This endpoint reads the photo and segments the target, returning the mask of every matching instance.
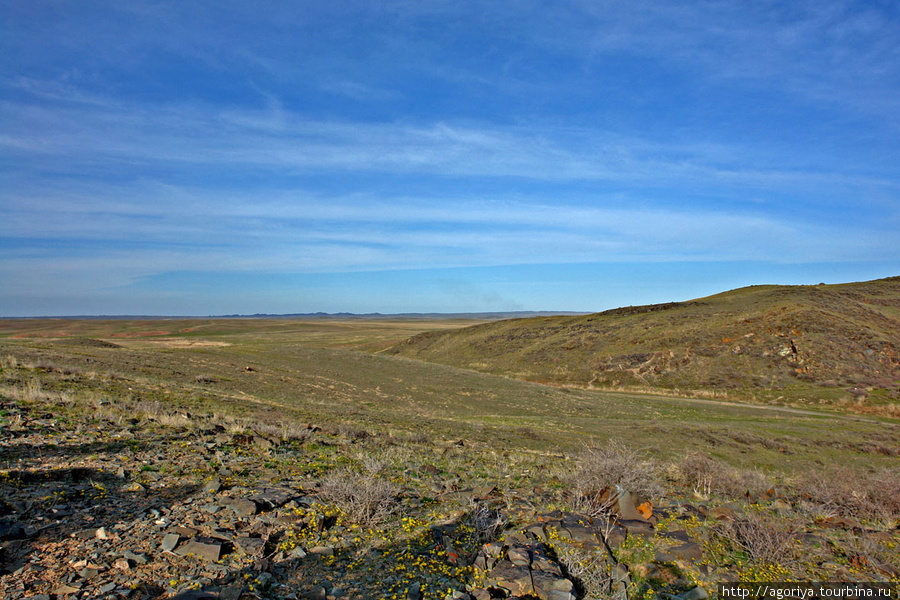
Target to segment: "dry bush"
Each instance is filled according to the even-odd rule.
[[[900,519],[900,467],[894,467],[892,468],[884,468],[876,473],[872,478],[869,493],[872,500],[881,506],[881,510],[886,518]]]
[[[603,501],[606,496],[601,493],[605,488],[617,486],[635,494],[654,498],[663,492],[661,466],[643,451],[630,448],[621,442],[611,439],[605,445],[587,448],[576,459],[579,465],[579,470],[568,478],[570,486],[569,505],[573,510],[592,516],[596,516],[605,513],[609,507]]]
[[[811,470],[806,472],[797,479],[794,489],[801,499],[812,503],[817,513],[839,514],[867,520],[880,520],[893,521],[900,518],[900,467],[884,468],[874,473],[856,471],[847,467],[832,467],[827,469]]]
[[[311,437],[312,431],[307,425],[294,422],[282,422],[278,423],[262,422],[257,422],[251,425],[242,422],[241,428],[241,432],[245,431],[249,429],[261,435],[267,435],[287,442],[292,441],[306,441]]]
[[[788,565],[796,559],[795,555],[794,540],[799,530],[790,522],[776,520],[763,514],[752,512],[743,517],[719,523],[714,529],[715,533],[733,545],[736,549],[744,552],[754,562],[761,565]]]
[[[699,496],[708,496],[712,493],[718,493],[734,497],[743,496],[747,494],[760,494],[770,489],[771,485],[763,473],[755,469],[740,469],[701,453],[697,452],[691,452],[678,465],[678,470],[683,480],[690,485]]]
[[[281,438],[285,441],[307,441],[312,435],[312,431],[308,425],[290,422],[292,423],[281,423]]]
[[[372,433],[365,429],[360,427],[345,423],[339,423],[334,429],[334,434],[356,441],[364,440],[372,436]]]
[[[419,444],[425,444],[430,442],[431,440],[430,436],[424,432],[417,432],[411,433],[407,439],[408,443]]]
[[[322,481],[318,494],[321,499],[339,508],[350,521],[369,527],[380,523],[397,509],[396,497],[401,488],[386,479],[368,474],[363,474],[347,469],[330,472]]]
[[[157,401],[153,401],[142,400],[134,403],[132,411],[132,415],[137,418],[144,418],[164,427],[189,428],[196,425],[195,421],[187,413],[168,410],[163,404]]]
[[[482,543],[496,540],[508,521],[504,515],[498,510],[490,507],[484,502],[473,500],[471,509],[468,518],[475,532],[477,539]]]
[[[612,591],[614,580],[611,573],[609,564],[601,553],[591,552],[584,549],[566,544],[554,548],[558,559],[568,577],[574,580],[584,597],[598,600],[618,597]]]

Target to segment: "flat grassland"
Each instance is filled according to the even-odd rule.
[[[899,436],[896,420],[654,394],[620,393],[546,385],[383,354],[381,350],[419,333],[458,328],[478,321],[379,319],[267,319],[37,320],[0,320],[0,355],[71,370],[63,381],[44,381],[45,386],[65,388],[70,392],[115,398],[116,394],[200,410],[227,410],[270,421],[339,424],[385,432],[394,430],[490,442],[500,447],[568,452],[612,438],[667,456],[683,454],[686,448],[704,449],[733,463],[795,470],[823,461],[876,466],[897,459],[878,449],[886,445],[896,449]]]

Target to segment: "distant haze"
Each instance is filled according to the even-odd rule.
[[[0,316],[130,314],[159,315],[412,312],[598,311],[624,305],[683,300],[753,283],[843,283],[900,275],[900,9],[896,3],[796,2],[415,2],[19,2],[0,0]]]

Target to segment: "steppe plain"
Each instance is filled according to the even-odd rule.
[[[896,279],[844,287],[751,288],[689,303],[622,309],[596,315],[501,321],[402,318],[282,319],[13,319],[0,321],[0,595],[6,598],[542,598],[706,598],[723,582],[802,581],[900,582],[900,422],[897,418],[897,364],[893,354],[898,315]],[[617,350],[599,347],[614,338]]]

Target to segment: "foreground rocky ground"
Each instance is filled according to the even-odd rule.
[[[715,593],[715,583],[729,581],[900,581],[900,470],[882,469],[861,474],[827,468],[795,479],[735,469],[699,452],[688,453],[680,463],[663,462],[610,442],[573,457],[532,453],[463,440],[426,439],[413,433],[376,433],[348,427],[306,424],[287,427],[219,414],[189,414],[177,408],[128,399],[84,397],[42,390],[40,368],[7,364],[0,405],[0,596],[11,600],[65,598],[143,599],[158,598],[359,598],[538,598],[545,600],[612,597],[701,599]]]

